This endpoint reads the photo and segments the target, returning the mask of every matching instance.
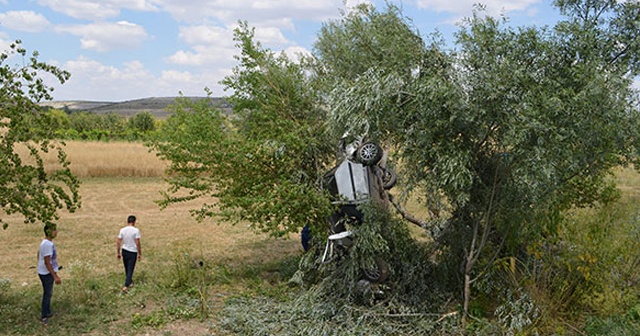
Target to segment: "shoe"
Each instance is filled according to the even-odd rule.
[[[121,290],[122,293],[126,293],[128,291],[128,287],[126,286],[124,286]]]
[[[48,317],[43,317],[41,321],[42,321],[43,325],[46,325],[44,326],[48,325]]]

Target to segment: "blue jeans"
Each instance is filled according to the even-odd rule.
[[[47,274],[45,275],[39,274],[43,289],[42,304],[41,313],[41,317],[44,318],[51,316],[51,311],[50,306],[53,293],[54,282],[54,278],[52,274]]]
[[[137,258],[137,252],[132,252],[122,249],[121,253],[126,275],[125,284],[126,287],[129,287],[133,282],[132,278]]]

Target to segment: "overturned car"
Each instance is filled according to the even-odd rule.
[[[383,204],[387,203],[386,192],[396,184],[397,176],[394,171],[386,167],[387,154],[378,143],[365,141],[361,138],[347,144],[345,135],[341,140],[338,155],[338,164],[322,176],[323,188],[329,191],[333,204],[337,205],[337,210],[329,216],[329,235],[322,258],[323,263],[332,261],[335,254],[340,254],[339,251],[345,252],[353,243],[355,237],[351,229],[362,224],[364,215],[359,207],[365,202],[376,200]],[[373,282],[382,282],[386,280],[388,275],[388,264],[379,258],[374,257],[375,267],[363,270],[363,277],[367,280]]]
[[[391,189],[395,184],[397,180],[396,174],[393,170],[386,168],[386,154],[377,143],[357,141],[346,146],[340,144],[342,149],[338,164],[323,176],[323,188],[329,191],[332,197],[332,203],[338,205],[338,210],[330,217],[331,231],[337,233],[344,231],[344,226],[340,222],[345,219],[349,220],[362,221],[363,213],[358,209],[359,205],[372,199],[383,200],[385,191]]]

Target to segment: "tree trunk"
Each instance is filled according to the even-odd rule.
[[[463,316],[462,318],[463,324],[466,324],[466,317],[468,316],[471,290],[470,288],[471,284],[471,271],[473,267],[474,262],[473,253],[473,248],[468,254],[466,259],[464,275],[464,295],[463,312]]]

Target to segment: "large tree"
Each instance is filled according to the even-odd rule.
[[[216,120],[212,128],[217,137],[203,138],[206,151],[197,146],[190,150],[191,137],[198,134],[187,121],[174,125],[176,131],[189,132],[188,137],[169,139],[169,144],[159,144],[162,153],[187,174],[174,169],[173,186],[186,186],[220,198],[222,212],[251,222],[272,233],[291,231],[309,221],[317,221],[327,211],[315,184],[327,161],[331,140],[326,135],[365,132],[391,149],[407,190],[418,192],[441,230],[437,238],[443,262],[453,266],[452,286],[463,298],[466,313],[473,281],[483,274],[478,265],[489,265],[498,257],[525,258],[530,245],[554,236],[565,209],[609,202],[617,195],[608,177],[614,167],[635,161],[638,138],[638,102],[631,83],[638,74],[638,18],[640,6],[636,1],[559,1],[555,2],[568,19],[553,27],[511,27],[507,20],[484,16],[481,7],[462,25],[450,49],[436,33],[425,40],[398,8],[391,5],[383,12],[364,4],[323,26],[311,56],[298,64],[261,48],[245,24],[235,34],[242,53],[234,74],[223,81],[234,92],[230,99],[236,114],[230,127]],[[177,183],[187,176],[191,179],[189,185]]]
[[[79,182],[69,169],[69,162],[61,144],[50,140],[54,138],[51,115],[47,113],[37,104],[43,100],[51,100],[52,88],[46,85],[43,76],[50,76],[64,84],[71,74],[56,67],[38,61],[38,53],[34,52],[31,56],[27,56],[27,52],[21,45],[20,41],[15,41],[8,50],[0,54],[0,207],[5,214],[22,214],[25,222],[48,221],[58,218],[58,211],[62,209],[73,211],[80,205],[79,190]],[[50,152],[57,153],[58,167],[52,167],[50,171],[46,171],[41,154]],[[17,146],[24,146],[27,150],[26,156],[20,156],[16,150]],[[0,222],[6,230],[8,223],[0,217]]]
[[[429,45],[422,43],[417,34],[400,40],[413,42],[404,47],[393,37],[399,18],[392,7],[387,13],[378,13],[366,7],[326,26],[318,39],[316,61],[323,70],[324,82],[329,76],[335,88],[329,106],[342,125],[358,126],[358,120],[369,120],[373,133],[387,139],[400,157],[408,188],[421,187],[427,200],[441,199],[447,205],[443,233],[439,238],[445,250],[447,261],[458,266],[467,312],[471,284],[480,273],[473,268],[480,260],[484,265],[500,256],[522,256],[529,244],[554,235],[563,210],[610,201],[615,197],[614,187],[607,178],[613,168],[636,160],[639,112],[631,80],[638,75],[638,18],[640,7],[637,2],[597,1],[558,1],[559,8],[570,17],[553,29],[533,27],[512,28],[505,20],[485,17],[480,10],[464,23],[456,36],[455,49],[448,51],[436,40]],[[343,68],[358,71],[345,74]]]

